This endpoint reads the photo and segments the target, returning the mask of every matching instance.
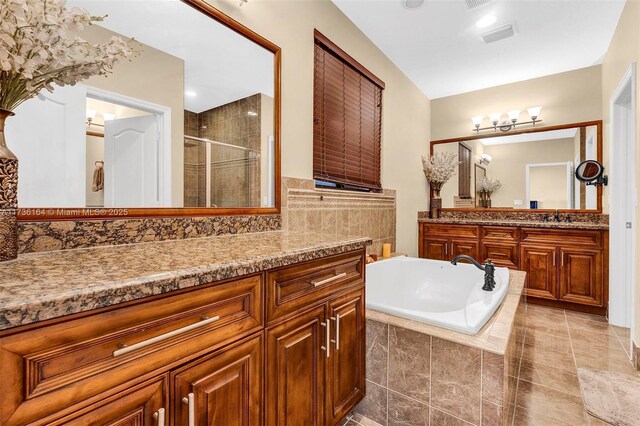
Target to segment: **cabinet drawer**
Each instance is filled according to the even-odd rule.
[[[440,224],[433,224],[425,223],[423,229],[423,238],[428,238],[432,236],[442,236],[456,238],[454,237],[463,238],[472,238],[476,239],[480,236],[479,226],[471,225],[462,225]]]
[[[266,299],[267,321],[272,321],[295,311],[309,306],[338,292],[356,289],[364,286],[364,257],[362,251],[358,251],[325,258],[321,260],[307,262],[271,271],[266,274]]]
[[[263,313],[261,304],[262,284],[260,275],[243,279],[203,286],[196,289],[71,320],[0,338],[0,358],[3,368],[3,377],[0,383],[0,392],[3,396],[0,424],[13,424],[26,423],[85,400],[93,395],[113,389],[127,381],[140,378],[150,372],[158,373],[239,337],[262,326]]]
[[[603,235],[602,231],[592,230],[556,230],[537,228],[521,228],[521,242],[526,243],[547,244],[564,246],[565,245],[579,245],[586,246],[601,247],[603,243]]]
[[[518,254],[518,247],[517,243],[497,242],[483,240],[482,244],[481,261],[484,262],[490,259],[496,266],[514,269],[518,269],[519,265]]]
[[[511,242],[518,242],[518,228],[514,227],[502,227],[498,226],[494,227],[490,226],[483,226],[481,230],[481,238],[484,240],[497,240]]]

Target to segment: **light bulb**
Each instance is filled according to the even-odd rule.
[[[534,120],[539,116],[542,108],[540,107],[531,107],[526,109],[531,119]]]
[[[507,113],[509,118],[512,122],[516,122],[518,119],[521,111],[519,110],[512,110]]]
[[[481,124],[484,117],[482,116],[475,116],[471,118],[472,122],[473,122],[474,126],[479,127]]]
[[[86,117],[89,119],[94,119],[96,115],[96,110],[90,109],[86,109]]]
[[[489,116],[490,119],[493,124],[497,124],[499,122],[502,115],[502,113],[498,112],[493,112],[495,113],[490,113]]]

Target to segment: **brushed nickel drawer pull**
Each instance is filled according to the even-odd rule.
[[[189,393],[187,397],[183,397],[182,400],[183,404],[187,405],[188,407],[188,426],[195,426],[195,397],[194,393]]]
[[[326,357],[329,358],[330,356],[330,320],[326,320],[326,322],[319,324],[324,327],[325,327],[325,346],[321,346],[321,350],[325,350],[326,354]]]
[[[341,315],[337,314],[335,319],[336,321],[336,341],[335,339],[336,350],[339,350],[340,334],[340,316]]]
[[[119,349],[113,352],[113,357],[117,357],[162,341],[178,335],[201,327],[219,320],[220,316],[214,316],[216,317],[204,318],[198,322],[146,340],[137,343],[130,346],[123,344],[118,345]]]
[[[153,414],[153,417],[156,422],[158,426],[165,426],[165,409],[161,407],[158,411]]]
[[[311,284],[315,287],[321,286],[340,279],[347,276],[347,272],[343,272],[332,277],[319,281],[311,281]]]

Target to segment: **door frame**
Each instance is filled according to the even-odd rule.
[[[610,115],[609,138],[611,183],[609,204],[610,208],[610,241],[617,241],[617,244],[610,244],[609,250],[610,256],[609,280],[611,284],[609,306],[609,323],[630,328],[631,342],[635,332],[635,315],[640,314],[635,312],[636,286],[637,281],[635,265],[637,241],[636,235],[638,195],[635,189],[637,173],[636,166],[637,101],[636,96],[636,63],[631,63],[609,100]],[[631,108],[627,108],[620,104],[621,98],[631,95]],[[616,182],[631,182],[633,199],[629,199],[629,185],[617,185]],[[631,232],[627,232],[627,222],[631,222]],[[617,145],[614,141],[624,139],[624,143]],[[625,244],[619,244],[620,241],[625,241]],[[631,157],[632,161],[625,161]],[[626,249],[630,246],[630,251]]]
[[[160,187],[159,194],[160,198],[159,207],[170,207],[172,202],[172,147],[171,108],[128,96],[90,86],[84,86],[86,89],[86,97],[120,105],[149,112],[155,116],[158,123],[159,143],[158,150],[160,159],[159,182]]]
[[[571,209],[574,207],[572,205],[574,201],[573,186],[573,161],[568,161],[566,162],[535,163],[530,164],[526,164],[526,202],[525,207],[530,205],[530,169],[536,167],[544,167],[565,166],[567,174],[567,209]]]

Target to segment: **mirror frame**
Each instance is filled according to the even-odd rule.
[[[171,207],[161,208],[111,208],[101,209],[81,207],[69,208],[40,208],[18,207],[18,221],[29,222],[97,219],[106,220],[129,219],[172,217],[195,217],[233,215],[247,215],[280,214],[281,210],[281,67],[281,48],[267,39],[232,18],[203,0],[181,0],[187,7],[191,7],[224,25],[230,29],[268,50],[274,54],[274,193],[274,207],[222,208],[194,207],[180,208]]]
[[[601,164],[603,159],[603,124],[602,120],[594,120],[596,121],[579,122],[553,126],[539,127],[496,133],[486,133],[463,137],[438,140],[430,142],[430,155],[434,155],[434,147],[439,144],[468,141],[472,140],[483,139],[490,137],[533,133],[581,127],[596,126],[596,134],[598,139],[597,154],[597,159]],[[494,208],[442,208],[441,211],[455,211],[459,212],[472,211],[505,212],[535,212],[550,213],[555,212],[555,209],[538,209],[534,210],[530,209]],[[597,187],[597,209],[558,209],[559,212],[566,213],[587,213],[602,214],[602,198],[603,190],[601,185]],[[430,198],[433,198],[433,192],[430,188]]]

